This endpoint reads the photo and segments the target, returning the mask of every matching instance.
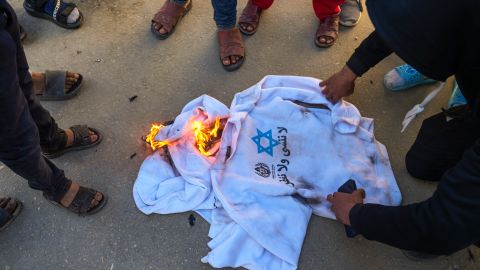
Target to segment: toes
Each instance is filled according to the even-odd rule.
[[[326,42],[326,38],[322,36],[323,37],[319,37],[319,42],[321,43],[325,43]]]
[[[10,199],[11,198],[7,197],[5,198],[1,198],[0,201],[0,208],[5,208],[5,207]]]
[[[98,136],[96,135],[91,135],[90,138],[91,143],[92,142],[96,142],[98,140]]]
[[[94,208],[102,201],[103,197],[102,193],[98,192],[96,192],[96,193],[93,200],[91,202],[90,208]]]
[[[99,202],[102,201],[103,197],[103,194],[99,192],[98,191],[95,195],[95,200]]]
[[[71,78],[78,79],[80,76],[80,74],[72,72],[67,71],[67,78]]]
[[[231,63],[234,64],[238,61],[237,60],[236,56],[231,56],[230,59],[231,59]]]
[[[228,58],[224,58],[222,61],[223,65],[227,66],[231,64],[231,62],[229,58],[227,57]]]
[[[67,85],[71,85],[75,84],[78,80],[78,79],[71,77],[72,78],[68,77],[66,79],[66,83]]]
[[[247,30],[250,32],[254,30],[253,26],[249,25],[248,27],[247,25]]]
[[[15,210],[17,206],[17,202],[15,200],[11,199],[7,202],[9,203],[4,208],[8,213],[12,214]]]
[[[94,132],[90,130],[89,133],[90,137],[90,141],[93,142],[94,142],[98,139],[98,135]]]
[[[163,27],[162,27],[157,31],[161,34],[166,34],[168,31]]]
[[[91,203],[91,207],[93,208],[97,206],[99,202],[96,200],[92,200]]]

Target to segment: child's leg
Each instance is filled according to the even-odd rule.
[[[345,0],[314,0],[312,1],[314,10],[317,17],[322,21],[326,18],[339,13],[341,9],[340,10],[340,5],[342,5],[344,1]]]
[[[252,3],[260,8],[264,10],[267,9],[273,4],[274,0],[252,0]]]

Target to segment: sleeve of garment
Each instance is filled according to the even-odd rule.
[[[403,249],[424,252],[432,254],[442,254],[447,255],[464,248],[480,240],[480,140],[477,141],[474,146],[467,150],[459,163],[444,174],[437,189],[431,198],[419,203],[395,207],[372,204],[356,204],[350,212],[350,220],[354,229],[368,239],[377,241]]]
[[[369,69],[388,56],[392,53],[392,51],[379,36],[375,30],[365,39],[363,41],[350,58],[347,62],[347,66],[359,77],[366,73]]]

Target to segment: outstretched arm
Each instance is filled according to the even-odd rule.
[[[355,51],[341,71],[333,75],[328,79],[320,83],[320,87],[323,88],[322,92],[331,102],[335,103],[342,97],[350,95],[354,92],[354,83],[357,77],[361,76],[372,67],[392,53],[390,49],[378,35],[375,31],[367,37]]]

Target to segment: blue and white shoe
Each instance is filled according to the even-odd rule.
[[[448,103],[448,108],[450,108],[466,104],[467,102],[460,89],[456,81],[455,80],[455,84],[454,89]]]
[[[404,90],[420,85],[432,83],[435,83],[436,81],[427,77],[423,75],[411,66],[406,64],[396,67],[384,75],[384,83],[385,87],[393,91],[399,91]]]

